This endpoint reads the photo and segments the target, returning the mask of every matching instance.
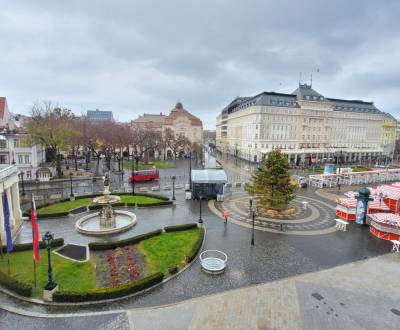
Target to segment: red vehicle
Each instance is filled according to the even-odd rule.
[[[155,168],[147,169],[149,170],[144,170],[134,171],[134,176],[130,176],[129,178],[129,182],[132,183],[133,178],[135,182],[148,181],[154,180],[158,180],[160,177],[158,169],[154,167]]]

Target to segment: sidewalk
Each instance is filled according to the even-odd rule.
[[[398,284],[398,271],[400,255],[389,254],[379,257],[360,261],[323,271],[302,275],[279,281],[235,290],[220,294],[195,299],[163,307],[144,309],[133,309],[127,311],[131,329],[324,329],[397,329],[400,321],[400,288]]]

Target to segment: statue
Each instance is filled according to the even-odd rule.
[[[105,195],[109,195],[110,193],[110,185],[109,172],[106,172],[104,176],[103,177],[104,192],[102,193]]]

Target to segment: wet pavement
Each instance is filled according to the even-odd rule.
[[[156,288],[139,296],[96,306],[64,307],[45,306],[19,301],[0,292],[0,302],[4,305],[23,309],[27,311],[43,313],[93,312],[140,307],[156,306],[179,302],[187,299],[226,291],[255,284],[264,283],[297,275],[316,271],[388,253],[392,245],[370,234],[367,228],[351,224],[347,232],[338,231],[330,234],[306,236],[286,235],[256,230],[255,235],[255,246],[251,246],[251,229],[231,223],[225,225],[223,220],[218,217],[207,208],[203,206],[203,217],[206,234],[204,249],[218,249],[228,254],[228,265],[224,275],[212,276],[201,271],[198,259],[191,267],[175,278]],[[138,217],[138,223],[132,230],[106,239],[110,240],[118,239],[136,235],[169,225],[194,222],[199,219],[199,201],[185,201],[183,190],[177,192],[176,206],[131,209]],[[82,235],[75,231],[74,224],[78,216],[73,216],[57,219],[40,219],[40,232],[49,230],[55,233],[55,237],[64,237],[66,243],[85,244],[91,241],[96,241],[100,239]],[[325,216],[334,219],[335,215],[332,202],[316,194],[313,188],[302,190],[302,195],[323,201],[332,206],[324,208]],[[25,223],[17,242],[31,241],[31,227]],[[228,165],[234,170],[227,169],[229,176],[239,176],[243,179],[247,176],[240,171],[236,171],[233,165]]]

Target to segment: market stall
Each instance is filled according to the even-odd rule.
[[[386,240],[400,240],[400,217],[398,214],[386,213],[376,213],[374,214],[369,214],[367,219],[370,226],[370,232],[379,238]]]
[[[336,216],[343,219],[347,220],[354,221],[356,217],[357,201],[355,198],[340,198],[335,200],[337,204],[336,209]],[[367,214],[372,214],[382,212],[390,212],[389,208],[383,201],[377,200],[373,200],[368,203],[368,209]]]

